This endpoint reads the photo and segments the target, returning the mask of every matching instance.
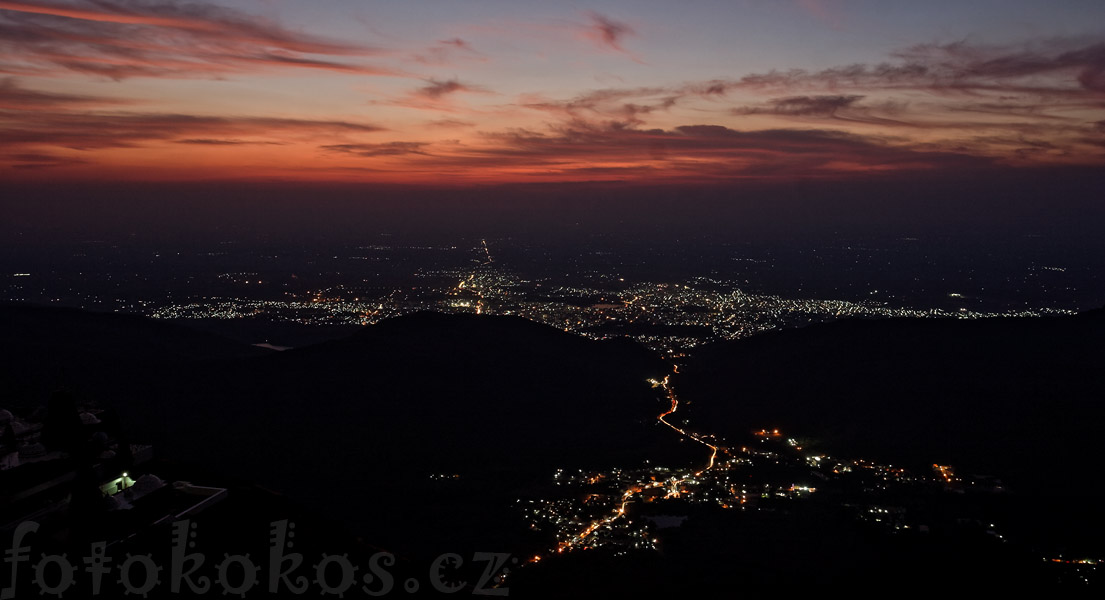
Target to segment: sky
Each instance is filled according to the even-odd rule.
[[[443,185],[598,182],[731,184],[735,182],[867,178],[889,174],[960,173],[998,169],[1091,168],[1105,166],[1105,1],[1044,1],[749,0],[660,2],[430,1],[405,2],[253,0],[206,2],[92,0],[0,1],[0,182],[117,182],[276,181]]]

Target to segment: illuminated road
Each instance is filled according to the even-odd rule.
[[[476,295],[477,297],[474,307],[476,314],[483,314],[485,309],[485,302],[486,298],[485,287],[481,280],[477,280],[477,273],[471,273],[466,279],[462,280],[453,288],[448,293],[448,295],[458,295],[466,291]],[[485,239],[481,239],[480,245],[476,250],[482,250],[487,260],[482,262],[473,258],[473,262],[478,262],[481,267],[490,265],[495,262]]]
[[[601,528],[625,516],[628,503],[632,501],[633,496],[645,490],[660,487],[670,486],[668,497],[679,497],[679,485],[693,476],[686,476],[663,481],[650,481],[628,487],[623,493],[619,507],[608,515],[593,522],[577,534],[559,544],[556,552],[561,553],[581,547],[585,548],[589,537]],[[682,435],[710,448],[711,452],[707,466],[693,474],[694,478],[715,467],[719,447],[705,441],[697,434],[685,430],[670,423],[666,418],[678,410],[679,401],[670,383],[671,374],[678,374],[678,365],[673,365],[673,373],[666,376],[662,381],[650,380],[653,386],[662,388],[670,402],[670,407],[664,412],[657,416],[657,420]],[[536,562],[540,557],[534,557],[530,562]]]
[[[485,239],[481,240],[482,247],[485,253],[487,260],[487,264],[493,263],[494,261],[489,250],[489,248]]]
[[[687,437],[712,449],[708,465],[703,469],[695,473],[696,477],[709,470],[714,467],[718,451],[718,447],[705,441],[697,434],[688,432],[683,429],[676,426],[667,421],[666,417],[674,413],[678,410],[678,398],[669,383],[671,375],[669,374],[660,382],[654,383],[654,387],[662,387],[665,391],[671,403],[670,408],[665,412],[658,416],[658,420],[682,435]],[[673,365],[673,374],[678,374],[678,365]]]

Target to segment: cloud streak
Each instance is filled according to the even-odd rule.
[[[863,173],[879,173],[918,170],[962,170],[982,168],[993,164],[993,160],[968,154],[916,147],[904,142],[825,129],[740,131],[717,125],[688,125],[669,129],[641,129],[577,122],[561,125],[548,132],[521,130],[485,133],[481,144],[417,145],[415,154],[402,168],[411,172],[444,174],[459,180],[493,180],[504,177],[526,180],[590,180],[603,177],[643,181],[675,181],[698,182],[755,179],[832,178]],[[326,148],[368,157],[404,155],[408,148],[383,145]]]
[[[600,13],[588,12],[589,23],[584,32],[584,36],[591,40],[599,47],[614,50],[620,52],[627,52],[622,45],[623,38],[635,35],[634,29],[624,23],[615,20]]]
[[[436,101],[442,99],[447,96],[461,92],[487,93],[486,89],[481,87],[463,83],[455,79],[441,80],[429,79],[427,85],[412,92],[412,96]]]
[[[98,105],[129,104],[128,100],[81,95],[47,92],[25,88],[15,77],[0,78],[0,110],[38,110],[44,108],[94,106]]]
[[[396,75],[397,71],[346,59],[382,54],[381,48],[330,40],[294,31],[263,18],[203,2],[114,2],[106,0],[73,3],[17,2],[0,0],[0,48],[4,55],[0,72],[48,74],[59,70],[80,72],[118,80],[134,77],[214,77],[260,70],[313,69],[373,75]]]
[[[801,89],[921,90],[946,94],[977,94],[996,91],[1054,97],[1067,97],[1088,92],[1105,92],[1105,42],[1076,38],[1006,46],[984,46],[958,43],[917,45],[894,53],[895,62],[872,64],[856,64],[815,71],[797,69],[747,75],[738,79],[718,82],[724,92],[738,89],[768,92]]]
[[[326,151],[347,154],[362,157],[401,156],[413,154],[424,155],[428,154],[424,149],[428,144],[420,142],[410,142],[397,141],[388,143],[366,144],[347,144],[325,145],[319,147]]]
[[[487,61],[486,56],[477,50],[467,41],[458,37],[442,40],[421,53],[415,54],[412,58],[419,63],[435,66],[442,66],[451,64],[458,58],[480,61]]]
[[[187,144],[230,145],[246,142],[237,140],[242,136],[293,138],[343,134],[362,134],[383,131],[379,126],[345,121],[254,117],[208,116],[169,113],[37,112],[33,122],[0,113],[0,147],[38,146],[87,150],[136,147],[153,141],[167,141]],[[282,140],[260,139],[248,143],[257,143]]]
[[[86,160],[70,156],[63,156],[54,154],[38,153],[18,153],[9,155],[5,157],[10,163],[10,165],[13,169],[24,170],[37,170],[87,164]]]

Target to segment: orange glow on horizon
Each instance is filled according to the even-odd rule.
[[[410,38],[371,36],[349,23],[356,15],[319,14],[309,32],[296,20],[306,18],[299,4],[283,4],[268,17],[214,2],[144,4],[0,0],[0,26],[34,28],[34,36],[6,41],[0,93],[0,179],[23,181],[130,181],[269,180],[440,185],[473,185],[536,182],[720,183],[759,180],[868,178],[911,172],[963,173],[987,167],[1101,166],[1101,66],[1083,37],[1056,38],[1040,46],[924,44],[818,70],[798,62],[801,53],[779,52],[779,64],[703,69],[699,41],[594,12],[550,20],[502,20],[476,3],[456,10],[472,11],[473,24],[435,23],[427,30],[420,14]],[[708,42],[747,61],[775,55],[768,49],[750,54],[724,37]],[[406,8],[380,8],[405,23]]]

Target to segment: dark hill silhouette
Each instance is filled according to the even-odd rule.
[[[177,453],[247,471],[259,481],[310,503],[349,516],[349,521],[384,544],[412,548],[456,535],[456,545],[491,544],[515,514],[508,504],[534,480],[547,481],[554,468],[644,460],[654,448],[674,442],[653,424],[660,405],[645,378],[662,376],[668,367],[651,353],[631,342],[589,340],[520,318],[418,313],[376,324],[348,338],[227,365],[203,378],[190,397],[173,402],[177,408],[188,407],[174,420],[161,420],[161,411],[149,414],[148,429],[162,428]],[[460,474],[460,478],[444,482],[431,480],[431,474]]]
[[[211,360],[258,356],[269,353],[264,350],[170,322],[121,313],[92,312],[79,309],[8,303],[0,305],[0,340],[7,348],[6,352],[23,353],[43,349],[60,358],[67,359],[79,356],[85,358],[120,359],[154,362],[173,360]]]
[[[846,440],[850,447],[921,462],[960,461],[977,469],[995,469],[1034,454],[1076,446],[1104,427],[1105,399],[1105,309],[1074,316],[975,320],[850,320],[770,333],[701,348],[676,382],[685,398],[699,400],[691,410],[699,418],[718,419],[730,429],[743,432],[762,426],[784,426],[793,433]]]
[[[820,450],[898,463],[925,470],[934,463],[951,464],[960,472],[999,476],[1030,513],[1051,516],[1038,524],[1041,529],[1105,533],[1105,525],[1095,507],[1105,493],[1105,483],[1100,478],[1100,442],[1105,432],[1105,309],[1072,316],[970,320],[850,320],[769,333],[701,348],[674,381],[693,423],[708,423],[711,430],[735,437],[763,427],[783,429],[786,434],[821,439]]]
[[[174,323],[125,314],[95,312],[66,308],[7,303],[0,305],[0,387],[3,391],[0,407],[18,410],[43,404],[58,387],[71,389],[84,401],[108,400],[120,393],[147,394],[146,383],[160,380],[185,378],[197,363],[229,360],[266,355],[272,351],[233,341]],[[146,391],[136,392],[131,389],[136,386]]]
[[[254,352],[250,347],[138,318],[60,311],[61,319],[22,324],[10,347],[39,347],[68,366],[67,382],[82,400],[91,398],[118,410],[136,438],[154,441],[161,455],[204,465],[274,489],[352,525],[353,530],[387,547],[435,552],[475,547],[506,547],[493,542],[504,532],[520,530],[511,502],[534,481],[548,482],[555,467],[619,464],[655,457],[656,448],[681,452],[684,447],[654,423],[662,404],[645,379],[663,376],[670,368],[649,351],[628,340],[594,341],[516,317],[416,313],[371,326],[347,338],[283,352]],[[25,363],[10,355],[2,377],[18,381]],[[432,474],[460,474],[456,480],[432,480]],[[93,342],[117,325],[119,336]]]

